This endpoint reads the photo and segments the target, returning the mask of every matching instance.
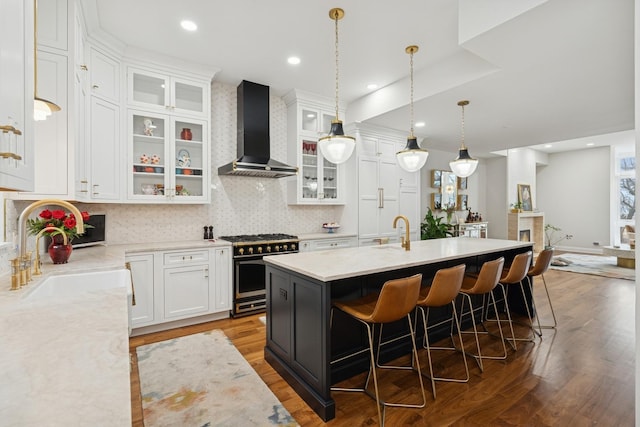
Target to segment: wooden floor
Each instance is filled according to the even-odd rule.
[[[511,351],[506,361],[486,361],[484,374],[480,372],[474,361],[470,359],[471,380],[464,384],[437,382],[437,400],[427,387],[427,406],[422,409],[389,408],[386,412],[386,426],[420,425],[424,426],[634,426],[635,347],[634,322],[635,282],[550,270],[545,274],[559,322],[558,330],[544,330],[542,339],[532,343],[519,343],[518,351]],[[378,421],[374,400],[361,393],[333,393],[337,409],[336,419],[324,424],[314,413],[264,360],[265,328],[257,316],[238,319],[230,319],[138,337],[131,338],[130,345],[133,361],[137,346],[212,329],[222,329],[301,426],[376,426]],[[416,397],[419,389],[416,377],[409,372],[392,371],[381,374],[381,395]],[[137,366],[135,362],[131,376],[133,426],[143,426]],[[446,369],[447,374],[460,374],[463,365],[459,356],[436,356],[434,368]],[[551,320],[540,286],[536,286],[535,295],[544,323]],[[363,380],[361,376],[342,384],[358,385]],[[486,336],[487,350],[496,341]],[[426,356],[420,352],[421,366],[425,366]],[[467,336],[464,341],[470,343],[471,337]]]

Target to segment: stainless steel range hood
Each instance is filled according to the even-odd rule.
[[[283,163],[270,158],[269,107],[269,87],[248,81],[242,81],[237,90],[237,159],[230,163],[218,168],[218,175],[234,175],[273,178],[278,178],[296,175],[298,168]]]

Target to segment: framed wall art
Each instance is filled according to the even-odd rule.
[[[526,184],[518,184],[518,200],[521,204],[521,209],[524,211],[532,211],[533,209],[532,195],[530,185]]]

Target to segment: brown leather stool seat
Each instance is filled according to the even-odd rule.
[[[542,329],[555,329],[557,326],[557,321],[546,282],[544,274],[548,269],[552,261],[554,252],[554,251],[551,247],[540,252],[536,258],[534,266],[531,267],[527,273],[527,280],[532,297],[533,302],[533,293],[532,278],[538,276],[542,278],[545,291],[550,309],[553,319],[553,325],[541,325],[540,322],[537,304],[534,303],[535,316],[537,320],[539,333],[542,334]]]
[[[453,330],[454,324],[459,338],[462,344],[462,338],[459,321],[455,304],[455,300],[461,288],[465,272],[466,265],[462,264],[457,266],[438,270],[430,286],[421,288],[420,296],[417,305],[422,317],[424,328],[424,340],[423,345],[427,352],[429,371],[434,399],[436,396],[435,381],[464,382],[468,382],[469,378],[469,371],[463,345],[462,347],[462,358],[464,363],[466,375],[465,378],[457,378],[435,377],[433,373],[431,350],[457,350],[455,346],[451,347],[434,347],[430,346],[428,336],[429,324],[428,326],[429,313],[429,309],[433,307],[442,307],[450,304],[452,308],[452,319],[451,332],[453,340]]]
[[[407,278],[395,279],[385,282],[379,294],[368,295],[358,299],[349,301],[334,301],[331,318],[333,319],[333,310],[338,309],[351,316],[366,327],[368,337],[370,358],[369,371],[363,388],[347,388],[331,387],[332,391],[357,391],[364,392],[376,400],[380,426],[384,424],[384,410],[387,406],[417,408],[425,407],[426,401],[425,394],[415,341],[415,333],[411,317],[411,313],[415,308],[419,296],[422,274],[417,274]],[[413,359],[417,367],[422,399],[422,404],[410,404],[397,402],[388,402],[380,399],[374,351],[374,326],[397,321],[405,317],[408,319],[412,344]],[[373,377],[375,396],[368,391],[369,380]],[[354,355],[349,355],[341,359]]]
[[[486,298],[490,299],[488,303],[492,305],[495,312],[498,313],[495,298],[492,291],[497,287],[504,264],[504,258],[501,257],[495,260],[484,262],[478,275],[465,275],[460,292],[463,297],[460,316],[461,322],[465,315],[465,302],[467,300],[469,307],[469,312],[466,314],[471,316],[472,321],[473,331],[464,333],[473,333],[475,338],[476,348],[476,354],[468,352],[476,361],[481,371],[483,371],[483,359],[495,359],[502,360],[507,358],[507,352],[502,327],[499,321],[498,326],[503,351],[502,355],[483,355],[480,348],[479,334],[489,334],[484,324],[486,313],[485,306],[487,303]],[[483,296],[483,306],[474,308],[471,296],[478,295]],[[477,310],[481,310],[481,321],[484,331],[478,331],[474,313]],[[461,341],[461,346],[465,345]]]
[[[526,301],[526,297],[523,282],[526,277],[531,265],[532,257],[532,250],[516,255],[508,268],[503,269],[499,282],[499,286],[503,289],[503,293],[505,298],[505,305],[507,320],[499,320],[501,323],[507,321],[511,331],[511,338],[507,338],[514,350],[516,349],[516,341],[533,341],[535,338],[535,330],[533,324],[533,318],[532,313],[533,309]],[[517,285],[519,286],[524,302],[524,306],[528,316],[529,324],[527,325],[532,332],[529,336],[522,338],[516,338],[513,328],[512,317],[506,301],[508,296],[509,288]]]

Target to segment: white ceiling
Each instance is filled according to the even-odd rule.
[[[327,13],[332,6],[345,9],[345,18],[339,21],[340,99],[348,105],[346,121],[368,122],[409,132],[409,58],[404,47],[415,43],[421,48],[414,58],[415,121],[425,121],[428,125],[415,131],[423,147],[453,152],[460,146],[461,112],[456,102],[467,98],[471,104],[465,108],[465,141],[472,156],[485,157],[498,150],[562,141],[634,129],[634,103],[633,0],[404,0],[395,2],[343,0],[336,4],[318,0],[230,0],[81,0],[89,21],[89,33],[107,32],[126,45],[137,47],[221,69],[213,79],[235,85],[244,79],[271,86],[271,93],[280,96],[295,88],[334,98],[335,91],[334,23]],[[178,26],[181,19],[191,19],[198,24],[198,32],[188,34]],[[297,66],[290,66],[285,59],[295,54],[303,61]],[[372,81],[381,87],[375,93],[365,87]]]

